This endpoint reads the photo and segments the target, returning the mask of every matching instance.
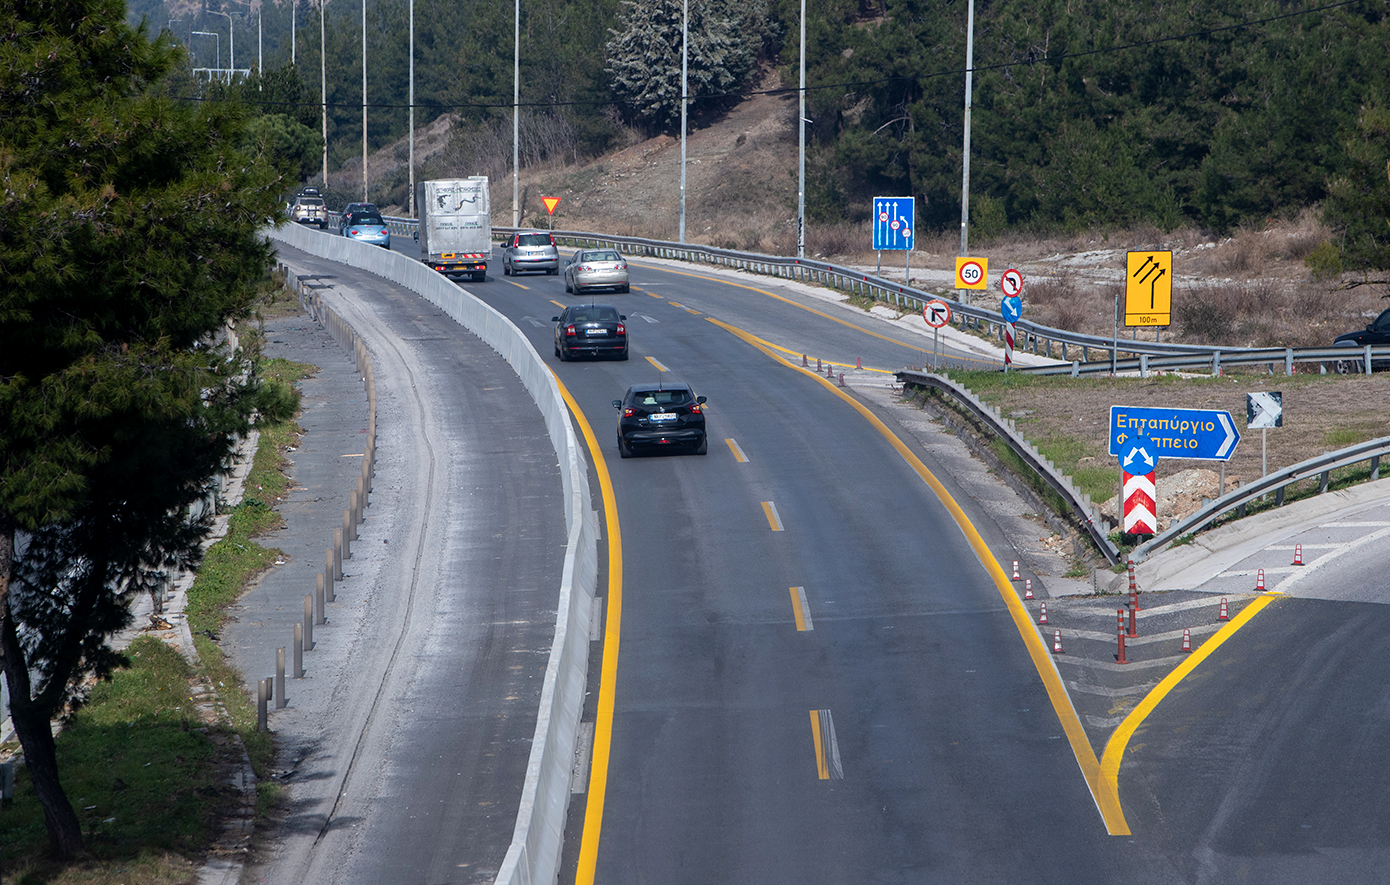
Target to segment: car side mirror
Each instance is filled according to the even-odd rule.
[[[625,321],[627,319],[626,315],[620,315],[620,319],[621,321]]]
[[[612,400],[612,404],[615,409],[622,409],[622,400]]]
[[[707,402],[707,397],[703,396],[697,396],[696,399],[698,404],[703,404]]]
[[[560,318],[559,316],[556,316],[552,317],[551,322],[555,322],[556,323],[560,322]]]

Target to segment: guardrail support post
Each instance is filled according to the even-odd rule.
[[[1373,481],[1379,480],[1380,456],[1378,455],[1373,455],[1370,460],[1370,479]]]
[[[1148,363],[1148,354],[1140,354],[1140,365],[1141,379],[1147,379]]]
[[[1286,376],[1292,376],[1293,372],[1293,348],[1285,348],[1285,370]]]

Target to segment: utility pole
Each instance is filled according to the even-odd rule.
[[[681,136],[680,143],[679,226],[678,243],[686,243],[686,156],[687,146],[686,142],[688,94],[688,0],[683,0],[682,52],[681,77]]]

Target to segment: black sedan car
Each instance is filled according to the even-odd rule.
[[[627,458],[640,451],[674,448],[688,449],[699,455],[706,455],[708,447],[704,407],[706,396],[696,396],[687,385],[673,383],[650,383],[630,386],[623,399],[612,401],[618,411],[617,442],[620,457]]]
[[[629,358],[628,338],[625,323],[626,316],[620,314],[616,308],[606,305],[588,304],[570,306],[551,320],[556,323],[554,335],[554,347],[556,356],[563,362],[582,355],[597,356],[613,356],[623,361]]]

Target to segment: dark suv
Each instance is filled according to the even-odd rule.
[[[1378,315],[1373,322],[1367,325],[1364,330],[1346,333],[1337,337],[1334,342],[1334,346],[1357,346],[1355,347],[1390,345],[1390,308]],[[1339,361],[1339,371],[1364,372],[1364,361],[1355,358]],[[1390,367],[1390,360],[1383,360],[1378,357],[1372,361],[1372,370],[1383,371]]]
[[[639,451],[666,448],[682,448],[691,450],[698,455],[706,455],[708,448],[704,407],[706,396],[696,396],[687,385],[670,383],[649,383],[630,386],[623,399],[612,401],[618,411],[617,442],[620,457],[627,458]]]

